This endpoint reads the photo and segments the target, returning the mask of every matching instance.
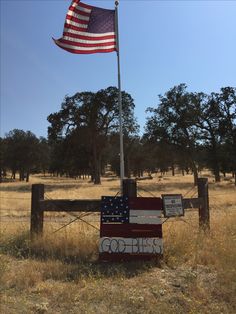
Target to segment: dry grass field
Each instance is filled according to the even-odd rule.
[[[45,198],[51,199],[64,198],[70,199],[99,198],[103,195],[115,195],[119,190],[119,180],[113,177],[103,178],[101,186],[95,186],[87,181],[36,175],[31,178],[31,183],[17,182],[0,183],[1,221],[0,274],[1,313],[89,313],[168,313],[236,313],[236,189],[229,176],[216,185],[209,176],[209,185],[211,225],[211,232],[206,235],[198,230],[198,212],[190,209],[183,218],[171,218],[163,224],[164,236],[164,259],[160,262],[104,264],[98,262],[99,216],[94,214],[83,218],[93,226],[79,220],[61,228],[76,217],[66,214],[46,214],[44,236],[30,244],[29,237],[29,222],[31,187],[32,183],[45,183]],[[191,175],[184,176],[167,174],[164,178],[157,175],[152,179],[138,182],[138,196],[159,196],[163,193],[181,193],[187,197],[195,197],[197,192],[192,183],[193,179]]]

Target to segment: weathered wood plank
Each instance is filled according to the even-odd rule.
[[[202,206],[203,202],[204,202],[203,198],[199,197],[200,198],[184,198],[183,201],[183,205],[184,209],[191,208],[200,208],[198,207]]]
[[[39,201],[40,205],[40,210],[45,211],[63,211],[70,212],[75,211],[96,212],[100,212],[101,201],[100,199],[90,200],[72,200],[62,199],[59,199],[55,200],[41,200]],[[203,198],[187,198],[183,199],[183,205],[185,209],[190,208],[199,208],[203,203]]]
[[[100,212],[101,200],[96,199],[92,200],[76,200],[59,199],[55,200],[41,200],[40,203],[40,209],[43,211],[71,212],[75,212],[79,211],[84,212]]]

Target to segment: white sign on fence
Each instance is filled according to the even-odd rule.
[[[163,205],[164,217],[169,217],[184,216],[183,199],[181,194],[164,194],[163,196],[162,194]]]

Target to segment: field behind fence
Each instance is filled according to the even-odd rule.
[[[119,179],[112,177],[102,178],[102,185],[96,186],[87,181],[36,175],[31,178],[31,182],[8,182],[0,184],[1,224],[1,256],[2,304],[4,312],[13,313],[64,313],[69,310],[73,313],[173,313],[235,313],[236,273],[235,269],[236,251],[236,189],[229,175],[219,183],[214,183],[212,177],[205,173],[209,178],[209,187],[211,231],[207,237],[198,230],[198,209],[187,210],[184,217],[168,219],[163,225],[164,259],[160,266],[147,264],[115,265],[104,266],[97,264],[99,232],[99,214],[84,215],[80,213],[45,213],[44,236],[30,244],[28,235],[30,219],[31,193],[31,183],[45,183],[45,199],[98,199],[103,195],[116,195],[119,191]],[[196,197],[197,189],[192,185],[193,179],[190,175],[173,177],[168,174],[162,177],[157,174],[152,180],[138,181],[138,196],[158,196],[170,193],[180,193],[186,198]]]

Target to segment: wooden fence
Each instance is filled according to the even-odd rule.
[[[30,227],[31,239],[37,236],[41,236],[43,233],[44,211],[53,212],[95,212],[99,213],[100,211],[101,199],[80,200],[76,199],[75,200],[67,199],[45,200],[44,197],[44,192],[45,188],[44,184],[32,184],[31,211],[31,223]],[[198,198],[183,198],[183,205],[184,209],[193,208],[199,208],[199,227],[205,230],[210,228],[209,200],[208,187],[208,178],[198,178]],[[123,195],[131,197],[137,197],[137,187],[136,180],[130,179],[125,179],[123,182]]]

